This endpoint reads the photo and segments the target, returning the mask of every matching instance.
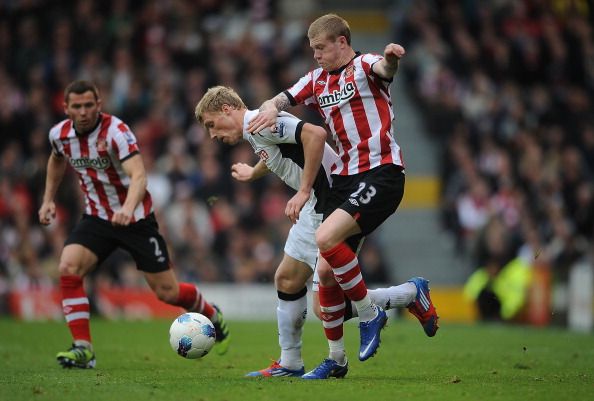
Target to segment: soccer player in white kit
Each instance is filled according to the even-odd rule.
[[[82,218],[67,238],[59,262],[60,283],[64,316],[72,336],[73,344],[69,350],[57,353],[57,361],[65,368],[93,368],[96,362],[90,331],[90,306],[83,283],[84,277],[119,247],[129,252],[151,288],[161,301],[203,314],[215,324],[218,353],[225,353],[229,343],[229,331],[220,311],[205,299],[196,285],[178,282],[172,269],[165,241],[160,234],[153,210],[151,196],[146,188],[147,180],[144,166],[135,137],[126,124],[114,116],[101,112],[101,100],[96,86],[89,81],[74,81],[66,87],[64,95],[64,112],[69,117],[52,127],[49,134],[52,151],[49,157],[43,201],[38,213],[40,224],[49,225],[56,217],[55,195],[69,163],[74,170],[85,198],[86,208]]]
[[[233,177],[240,181],[249,182],[272,172],[298,192],[303,186],[302,177],[306,168],[311,168],[305,187],[311,186],[311,195],[300,211],[297,220],[290,230],[284,249],[285,254],[275,274],[275,284],[278,296],[277,319],[281,356],[267,368],[248,373],[247,376],[281,377],[286,376],[301,376],[305,373],[301,352],[302,327],[307,313],[306,284],[316,265],[318,254],[314,231],[321,225],[324,198],[328,195],[330,187],[330,170],[337,160],[337,155],[329,145],[321,142],[326,133],[322,128],[306,123],[287,113],[280,113],[274,129],[266,129],[253,134],[246,130],[247,122],[258,112],[248,110],[239,96],[230,88],[219,86],[209,89],[196,107],[196,118],[207,128],[209,136],[229,144],[236,144],[242,139],[249,141],[260,160],[254,167],[239,162],[231,167]],[[369,290],[373,302],[387,309],[410,306],[417,294],[415,284],[405,283],[399,286]],[[319,304],[317,296],[317,280],[314,275],[314,312],[320,317]],[[357,311],[349,303],[346,307],[351,316]],[[320,167],[314,179],[315,163],[319,163]],[[323,152],[321,161],[313,152]]]

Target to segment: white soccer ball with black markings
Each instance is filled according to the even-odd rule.
[[[201,314],[192,312],[188,312],[181,315],[173,321],[169,331],[169,338],[172,349],[179,355],[185,358],[193,359],[201,358],[208,354],[215,342],[215,329],[213,324],[208,318]]]

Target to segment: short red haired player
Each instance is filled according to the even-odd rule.
[[[399,147],[395,139],[394,118],[389,86],[398,68],[399,61],[405,54],[404,47],[390,42],[385,48],[383,56],[356,53],[351,46],[351,32],[347,22],[336,14],[327,14],[315,20],[308,29],[308,38],[319,68],[309,72],[290,88],[262,104],[260,112],[249,124],[248,129],[252,133],[275,124],[278,112],[292,105],[302,104],[312,106],[320,113],[332,135],[339,155],[339,160],[332,171],[332,187],[322,223],[316,232],[316,240],[322,259],[318,267],[320,276],[319,297],[325,334],[329,342],[330,354],[317,368],[302,377],[309,379],[321,379],[344,376],[348,368],[343,339],[344,294],[355,303],[359,315],[360,341],[359,360],[364,361],[374,355],[380,343],[380,332],[388,320],[384,310],[371,302],[355,250],[356,238],[370,234],[396,210],[402,198],[404,189],[404,165]],[[434,335],[438,327],[438,318],[430,299],[427,280],[419,279],[413,282],[417,288],[417,298],[409,308],[419,319],[428,335]]]

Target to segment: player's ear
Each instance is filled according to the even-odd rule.
[[[64,99],[63,104],[64,115],[68,115],[68,103],[69,93]]]
[[[99,98],[97,100],[97,107],[98,111],[101,111],[102,105],[102,100],[103,99]]]

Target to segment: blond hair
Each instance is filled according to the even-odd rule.
[[[225,103],[235,109],[243,109],[247,108],[238,94],[231,88],[223,86],[216,86],[208,89],[202,98],[195,107],[195,118],[201,123],[203,123],[203,117],[206,112],[220,112]]]
[[[346,38],[347,44],[351,45],[351,34],[349,25],[347,21],[341,17],[335,14],[326,14],[316,19],[309,27],[307,35],[310,40],[321,35],[326,35],[326,38],[333,41],[340,36],[344,36]]]

